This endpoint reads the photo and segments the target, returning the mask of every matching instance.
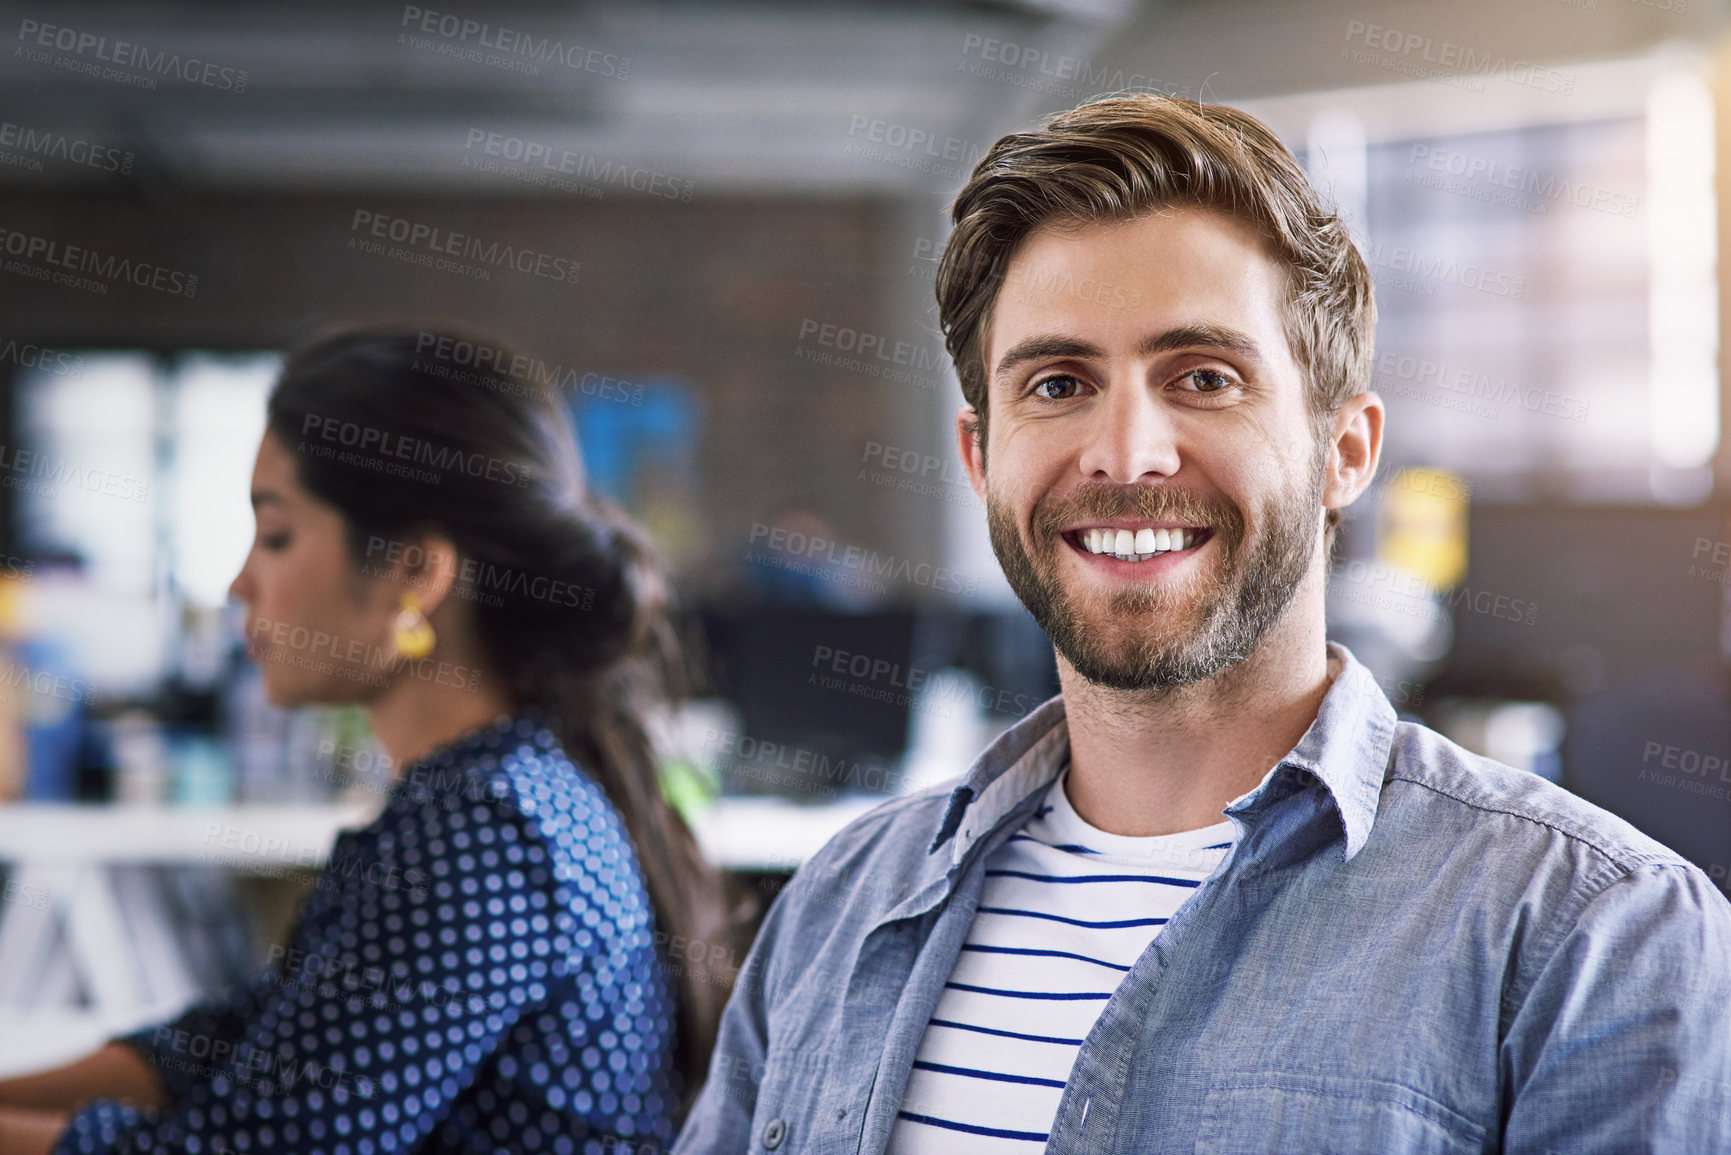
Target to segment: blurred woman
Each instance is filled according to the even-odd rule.
[[[663,1147],[703,1073],[731,976],[661,957],[659,942],[724,942],[720,881],[660,792],[647,725],[683,685],[665,583],[639,531],[588,489],[560,401],[520,374],[500,343],[455,332],[371,328],[336,335],[292,354],[272,395],[251,486],[258,535],[230,592],[246,604],[246,642],[275,704],[362,703],[398,775],[381,815],[362,831],[342,833],[285,946],[253,983],[57,1070],[0,1083],[0,1150],[309,1152],[640,1151]]]

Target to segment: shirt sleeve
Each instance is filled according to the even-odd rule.
[[[263,1001],[277,984],[275,965],[263,970],[248,983],[192,1003],[175,1018],[119,1036],[112,1040],[132,1048],[153,1069],[171,1101],[178,1099],[197,1078],[190,1064],[176,1061],[175,1042],[196,1036],[232,1047]]]
[[[295,941],[232,1032],[222,1011],[189,1017],[184,1030],[153,1036],[146,1050],[164,1071],[182,1065],[197,1068],[168,1109],[151,1112],[100,1101],[75,1114],[54,1149],[62,1155],[120,1152],[364,1152],[412,1149],[445,1117],[487,1057],[529,1006],[546,998],[546,982],[565,971],[577,924],[599,925],[606,911],[586,905],[587,894],[555,880],[546,852],[520,813],[450,814],[433,802],[424,808],[417,840],[384,851],[343,877],[323,920]],[[410,885],[402,880],[416,866],[427,872]]]
[[[1609,884],[1592,900],[1549,955],[1515,1013],[1501,1049],[1503,1076],[1510,1098],[1503,1144],[1508,1155],[1546,1153],[1731,1152],[1731,906],[1698,869],[1675,864],[1648,864]]]
[[[759,929],[725,1007],[704,1086],[692,1106],[674,1146],[672,1155],[737,1155],[752,1148],[750,1131],[768,1050],[766,981],[785,912],[797,900],[802,878],[797,874],[776,896]]]

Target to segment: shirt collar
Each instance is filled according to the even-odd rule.
[[[551,732],[546,710],[531,705],[470,728],[409,764],[385,787],[387,795],[386,809],[419,807],[438,795],[464,797],[471,801],[497,802],[510,793],[505,780],[488,776],[498,764],[497,754],[519,742],[530,742],[545,750],[557,749],[557,740]]]
[[[1366,842],[1375,818],[1397,716],[1373,675],[1345,646],[1330,641],[1328,651],[1340,667],[1314,719],[1292,751],[1273,768],[1256,788],[1234,800],[1222,813],[1248,816],[1291,792],[1282,785],[1295,782],[1295,770],[1320,781],[1340,817],[1345,835],[1344,859],[1350,860]],[[1063,766],[1070,747],[1062,694],[1048,700],[1005,731],[981,754],[952,793],[929,854],[953,840],[952,862],[960,862],[967,850],[1031,794],[1051,782]]]

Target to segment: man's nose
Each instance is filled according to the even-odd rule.
[[[1153,387],[1138,380],[1111,383],[1102,400],[1090,415],[1094,425],[1088,432],[1088,442],[1077,464],[1084,476],[1131,485],[1148,476],[1170,476],[1180,468],[1179,429],[1171,411]]]

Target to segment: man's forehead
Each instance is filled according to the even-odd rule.
[[[1166,205],[1126,217],[1112,217],[1089,220],[1061,217],[1052,218],[1037,225],[1018,243],[1011,259],[1011,264],[1033,249],[1052,249],[1098,241],[1114,249],[1121,247],[1129,237],[1177,239],[1190,238],[1217,238],[1258,254],[1270,263],[1277,263],[1275,252],[1250,222],[1220,210],[1200,205]]]
[[[1068,336],[1093,344],[1144,346],[1160,333],[1185,328],[1231,330],[1247,334],[1266,347],[1278,333],[1280,349],[1267,350],[1273,357],[1285,352],[1282,307],[1286,287],[1284,271],[1248,224],[1206,209],[1170,209],[1129,220],[1082,225],[1070,221],[1041,227],[1019,246],[992,307],[983,350],[989,374],[1010,347],[1038,336]]]

